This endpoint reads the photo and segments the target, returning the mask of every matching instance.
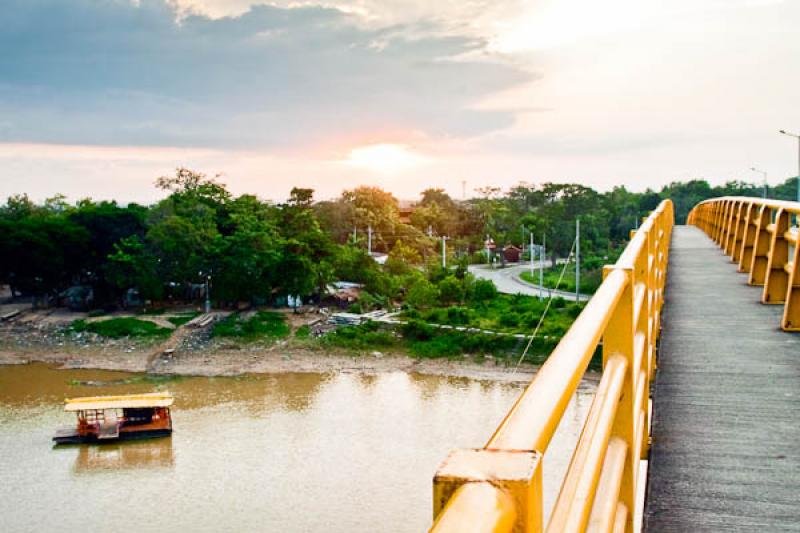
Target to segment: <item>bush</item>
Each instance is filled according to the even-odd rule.
[[[442,303],[451,303],[460,302],[464,299],[465,293],[463,281],[452,275],[448,275],[438,283],[439,298]]]
[[[311,333],[309,325],[302,325],[296,330],[295,335],[296,338],[300,338],[302,339],[309,338]]]
[[[405,338],[415,340],[428,340],[432,338],[434,334],[434,327],[420,320],[413,319],[415,320],[410,320],[405,324],[401,326],[401,332]]]
[[[83,320],[78,320],[72,323],[71,330],[75,332],[82,332],[86,331],[98,334],[98,335],[111,338],[134,337],[164,337],[169,336],[172,330],[168,328],[161,327],[152,322],[135,318],[124,317],[126,318],[112,318],[107,320],[91,322],[87,322]]]
[[[353,302],[348,308],[348,312],[351,313],[358,314],[362,314],[363,312],[363,308],[360,302]]]
[[[411,342],[410,348],[411,354],[421,357],[435,358],[438,357],[450,357],[462,354],[462,348],[459,342],[451,335],[441,335],[428,340]]]
[[[465,307],[458,306],[454,306],[447,309],[447,323],[453,325],[466,325],[470,323],[471,318],[471,314],[469,309]]]
[[[241,320],[241,315],[234,314],[216,323],[212,330],[212,337],[234,337],[251,340],[260,337],[268,337],[277,338],[289,336],[290,329],[287,323],[286,318],[283,314],[269,311],[260,311],[247,320]]]
[[[390,333],[379,329],[379,324],[372,322],[367,322],[357,326],[347,326],[338,328],[322,337],[323,344],[351,349],[362,350],[373,349],[379,347],[390,347],[396,344],[396,338]]]
[[[497,295],[497,290],[493,282],[489,280],[477,279],[474,283],[472,289],[471,300],[478,302],[485,302],[494,299]]]
[[[438,299],[438,291],[434,285],[426,280],[422,279],[414,283],[408,290],[407,303],[413,307],[418,308],[425,308],[434,306]]]
[[[520,317],[517,313],[513,312],[508,312],[500,315],[499,321],[498,321],[501,326],[511,328],[517,327],[520,321]]]

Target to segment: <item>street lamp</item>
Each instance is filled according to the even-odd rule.
[[[798,139],[798,174],[796,178],[797,180],[797,201],[800,202],[800,135],[788,132],[784,130],[779,130],[779,133],[782,134],[793,137]]]
[[[765,198],[766,200],[767,194],[767,172],[758,169],[753,167],[751,167],[751,171],[759,173],[763,175],[764,182],[763,189],[763,198]]]

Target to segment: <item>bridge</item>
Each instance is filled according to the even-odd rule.
[[[797,226],[800,204],[741,197],[705,201],[691,210],[687,226],[673,226],[673,204],[665,200],[642,224],[615,265],[604,267],[604,282],[482,449],[456,449],[444,460],[433,478],[433,532],[524,532],[743,531],[800,531],[800,336],[790,332],[800,330],[800,250]],[[552,510],[543,508],[542,457],[596,349],[602,351],[603,369],[598,388]]]

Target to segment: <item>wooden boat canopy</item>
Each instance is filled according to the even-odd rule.
[[[174,397],[168,392],[160,392],[156,393],[152,393],[125,395],[88,397],[65,399],[65,411],[72,412],[91,410],[120,409],[127,408],[147,408],[168,407],[172,405],[174,401]]]

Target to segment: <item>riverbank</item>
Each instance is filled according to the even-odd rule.
[[[478,358],[467,356],[457,359],[421,359],[398,353],[373,352],[364,354],[304,349],[277,345],[268,349],[262,346],[231,350],[217,350],[213,352],[177,354],[166,362],[161,362],[154,368],[148,368],[149,351],[140,349],[111,349],[107,347],[77,347],[63,346],[58,351],[35,346],[22,349],[0,349],[0,365],[25,364],[39,361],[66,369],[91,369],[193,376],[233,376],[251,374],[354,372],[368,374],[377,374],[398,371],[428,375],[510,382],[527,382],[535,373],[538,366],[522,364],[517,372],[491,357]]]
[[[66,369],[96,369],[146,373],[158,375],[214,376],[235,376],[248,374],[319,373],[340,372],[347,373],[378,374],[397,371],[436,376],[458,377],[505,382],[528,382],[540,366],[533,364],[523,364],[515,371],[516,355],[499,356],[466,354],[448,357],[414,357],[401,344],[361,350],[324,343],[312,337],[299,338],[297,331],[319,320],[319,314],[310,312],[303,314],[286,313],[286,319],[292,333],[286,337],[249,341],[233,338],[213,338],[210,327],[175,327],[169,320],[169,315],[139,317],[173,329],[169,337],[139,338],[133,337],[109,338],[87,331],[77,332],[69,326],[77,320],[99,320],[83,314],[62,310],[28,311],[17,319],[0,324],[0,365],[42,362]]]

